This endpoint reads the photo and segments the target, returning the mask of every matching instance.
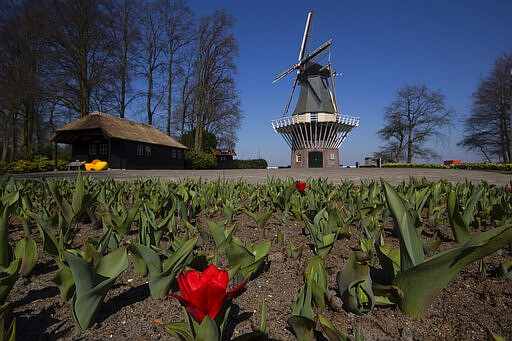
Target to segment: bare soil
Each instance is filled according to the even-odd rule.
[[[173,339],[163,330],[166,323],[184,321],[183,311],[178,301],[171,298],[151,299],[146,279],[136,274],[131,263],[109,292],[98,314],[95,325],[86,331],[78,332],[73,320],[71,302],[62,303],[58,289],[51,281],[58,269],[54,261],[40,249],[38,264],[29,278],[19,278],[7,300],[12,303],[10,318],[16,318],[18,340],[169,340]],[[484,261],[485,273],[480,272],[478,262],[466,267],[433,302],[427,314],[422,318],[404,316],[396,306],[386,307],[376,307],[370,314],[360,316],[328,306],[322,313],[328,317],[341,332],[353,340],[359,329],[367,340],[486,340],[487,329],[512,341],[512,286],[510,281],[495,277],[495,269],[503,261],[512,259],[510,248],[488,257]],[[231,313],[232,337],[251,331],[251,325],[259,325],[261,301],[265,301],[266,315],[270,340],[295,340],[294,336],[288,328],[287,320],[290,316],[292,300],[302,284],[305,264],[312,256],[312,238],[307,234],[303,223],[290,219],[283,226],[273,217],[266,225],[266,236],[262,238],[254,222],[243,213],[235,217],[238,224],[237,237],[254,241],[271,240],[272,246],[262,271],[246,285],[246,290],[234,300],[234,308]],[[336,290],[336,276],[358,244],[355,238],[338,240],[331,252],[325,259],[331,289]],[[76,240],[76,247],[80,246],[88,237],[102,231],[85,224]],[[304,245],[302,256],[296,260],[286,256],[291,245]],[[12,243],[16,242],[24,234],[20,226],[13,226]],[[443,248],[455,247],[455,243],[450,239],[450,232],[446,227]],[[392,226],[390,221],[386,223],[387,238],[392,238]],[[284,244],[278,241],[278,232],[285,234]],[[227,266],[226,259],[220,259],[218,266]],[[211,248],[211,244],[205,243],[200,248]],[[203,217],[196,223],[205,225]],[[325,340],[320,335],[317,340]]]

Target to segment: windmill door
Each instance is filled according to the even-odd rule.
[[[315,151],[313,152],[309,152],[308,155],[308,164],[309,168],[322,168],[323,166],[323,153],[320,151]]]

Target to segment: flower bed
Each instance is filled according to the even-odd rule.
[[[13,251],[11,255],[0,253],[0,264],[15,263],[19,277],[4,299],[11,304],[5,322],[8,327],[16,317],[18,339],[48,338],[53,339],[170,339],[169,330],[172,324],[186,321],[187,315],[178,300],[163,297],[168,293],[186,298],[176,279],[183,269],[202,271],[212,265],[228,271],[229,287],[237,291],[226,315],[218,313],[211,317],[223,316],[224,324],[219,324],[225,338],[230,339],[256,332],[278,340],[295,339],[294,334],[304,336],[311,332],[333,339],[362,334],[367,339],[481,339],[492,333],[510,338],[512,334],[508,316],[512,302],[510,293],[511,231],[509,225],[512,220],[512,193],[508,187],[411,180],[394,187],[373,180],[357,185],[349,180],[336,186],[324,180],[269,180],[264,184],[218,181],[210,182],[184,180],[177,183],[143,179],[132,182],[98,181],[80,177],[75,182],[56,180],[51,182],[3,180],[2,208],[9,216],[0,230],[0,243],[7,240]],[[435,272],[436,283],[447,281],[432,298],[422,294],[421,286],[415,284],[412,295],[408,281],[424,283]],[[444,258],[460,259],[473,255],[466,266],[452,270],[438,266]],[[90,282],[78,275],[82,266],[93,274]],[[92,297],[86,286],[96,287],[97,299],[85,304]],[[222,273],[222,281],[223,292],[232,296]],[[397,259],[391,250],[410,250]],[[387,291],[375,283],[389,285]],[[35,246],[36,256],[30,251]]]

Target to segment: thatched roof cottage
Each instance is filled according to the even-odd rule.
[[[188,148],[152,126],[139,123],[98,112],[94,113],[65,125],[55,130],[52,141],[72,145],[72,161],[76,160],[90,162],[96,158],[108,162],[110,168],[129,169],[179,169],[184,168],[184,151]]]

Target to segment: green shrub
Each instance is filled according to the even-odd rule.
[[[41,172],[52,171],[55,169],[55,165],[54,160],[48,159],[47,157],[38,155],[31,160],[17,160],[9,163],[1,162],[0,165],[0,173],[24,173]],[[58,160],[57,169],[60,170],[66,170],[68,162],[63,160]]]
[[[0,161],[0,174],[3,174],[7,172],[7,168],[8,164],[4,161]]]
[[[268,165],[266,160],[264,159],[255,159],[243,160],[235,159],[237,160],[233,160],[234,164],[234,168],[241,169],[266,169]]]
[[[185,152],[185,169],[213,169],[217,168],[217,160],[215,156],[211,153],[206,153],[206,152],[190,150],[190,151]]]
[[[507,164],[484,162],[486,163],[464,163],[447,165],[441,164],[421,164],[393,163],[384,163],[381,167],[388,168],[425,168],[448,169],[456,169],[479,170],[487,170],[508,171],[512,171],[512,164]]]

